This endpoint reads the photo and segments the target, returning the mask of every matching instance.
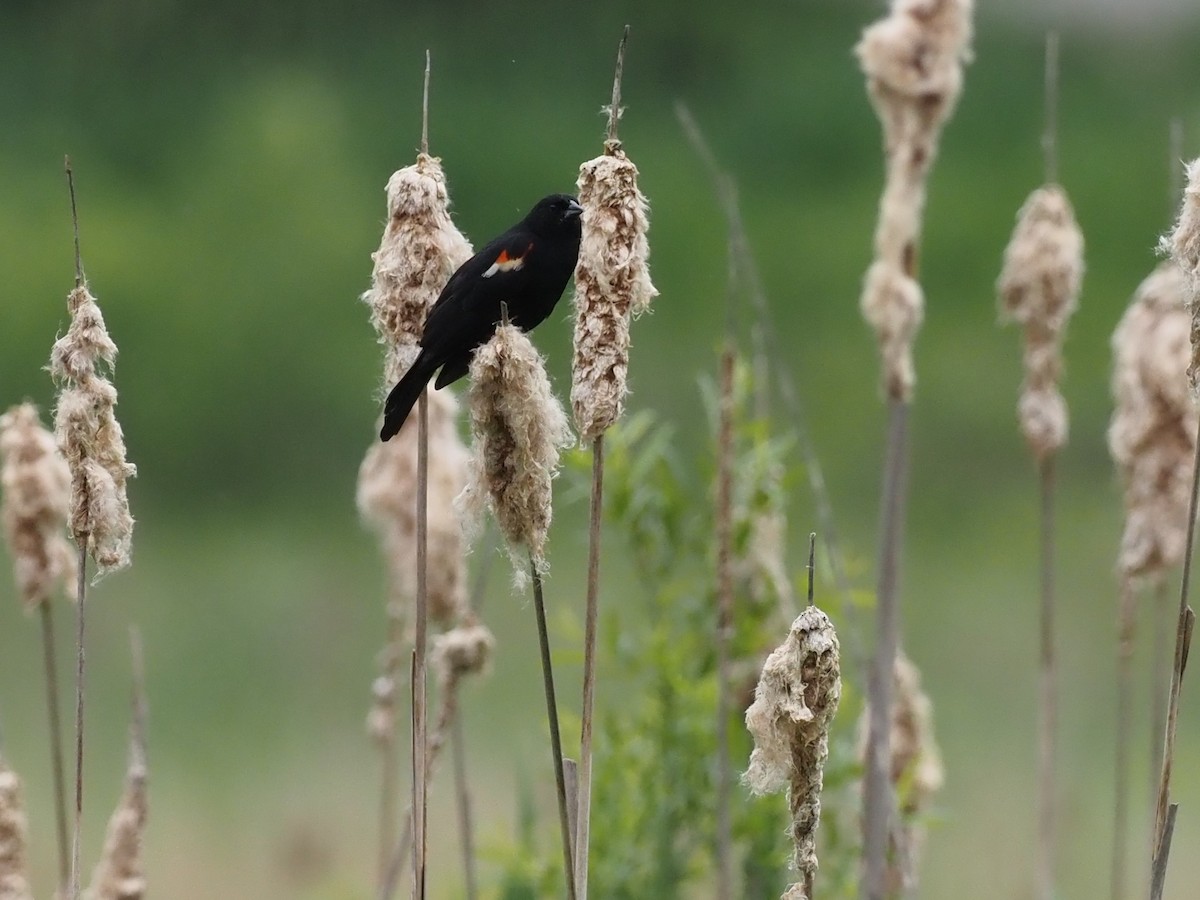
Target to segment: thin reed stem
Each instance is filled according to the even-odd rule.
[[[1174,815],[1170,814],[1170,783],[1174,754],[1182,678],[1188,657],[1195,616],[1188,602],[1194,546],[1197,505],[1200,498],[1200,442],[1197,443],[1189,505],[1186,545],[1181,583],[1175,650],[1168,704],[1167,720],[1160,778],[1158,790],[1153,859],[1155,873],[1162,869],[1158,895],[1152,894],[1152,900],[1158,900],[1165,880],[1165,870],[1170,847],[1170,828],[1174,823]]]
[[[462,857],[462,862],[466,891],[466,900],[478,900],[478,883],[472,817],[470,787],[467,775],[464,728],[461,714],[453,717],[450,723],[451,733],[450,738],[453,761],[456,801]]]
[[[1130,729],[1132,713],[1132,657],[1135,634],[1136,590],[1130,578],[1122,579],[1120,606],[1118,617],[1115,785],[1113,825],[1114,830],[1111,865],[1111,900],[1122,900],[1126,892],[1126,867],[1127,857]]]
[[[58,865],[59,891],[64,891],[69,883],[71,855],[67,819],[67,807],[63,743],[52,607],[47,598],[39,604],[40,620],[42,635],[50,750],[55,806],[55,820],[58,855],[57,859]]]
[[[421,153],[427,155],[429,151],[428,130],[429,91],[431,74],[431,59],[430,52],[427,48],[425,55],[425,63],[422,98],[422,121],[421,144]]]
[[[428,744],[427,725],[427,663],[428,597],[427,593],[428,559],[428,458],[429,452],[428,391],[421,393],[418,403],[417,528],[417,582],[415,618],[413,691],[414,753],[413,812],[415,900],[424,900],[427,850],[427,813],[428,765],[426,761]]]
[[[1165,886],[1165,880],[1170,848],[1178,810],[1178,804],[1170,804],[1165,821],[1160,850],[1154,857],[1151,880],[1150,900],[1161,900]]]
[[[864,778],[863,849],[863,879],[860,895],[868,900],[883,900],[886,894],[889,835],[895,804],[890,774],[890,747],[891,713],[895,662],[900,641],[899,586],[901,554],[906,499],[908,402],[893,395],[888,401],[889,420],[882,497],[877,605],[877,629],[875,650],[868,687],[869,719]]]
[[[589,518],[589,540],[587,581],[580,759],[578,765],[578,773],[574,873],[574,879],[580,900],[586,900],[588,889],[588,855],[590,836],[590,820],[595,689],[596,648],[598,633],[599,572],[600,565],[603,499],[604,453],[603,434],[593,440],[592,479]]]
[[[1045,40],[1044,89],[1044,129],[1042,137],[1042,144],[1045,178],[1046,184],[1054,184],[1057,180],[1058,158],[1058,142],[1057,138],[1058,120],[1059,74],[1059,34],[1054,31],[1048,31]]]
[[[542,668],[553,759],[565,866],[564,873],[569,900],[576,900],[577,895],[573,864],[574,858],[572,846],[561,741],[551,656],[544,604],[542,578],[537,566],[531,557],[530,562]]]
[[[716,575],[717,589],[716,640],[718,685],[716,733],[717,741],[716,856],[718,900],[730,900],[733,896],[733,849],[731,804],[733,783],[728,730],[731,701],[730,644],[732,638],[734,593],[732,569],[733,561],[732,545],[733,447],[734,384],[735,353],[731,336],[727,339],[720,363],[719,412],[717,443],[717,474],[715,519],[716,535]]]
[[[83,778],[84,731],[85,626],[87,537],[76,533],[75,538],[78,548],[78,575],[76,601],[76,660],[75,683],[75,801],[73,827],[71,871],[71,900],[78,900],[80,893],[80,881],[81,833],[84,783]]]
[[[1055,457],[1050,453],[1039,464],[1039,476],[1041,500],[1040,528],[1041,578],[1039,679],[1040,715],[1038,745],[1039,771],[1039,791],[1037,868],[1038,896],[1044,900],[1055,900],[1055,833],[1057,788],[1055,771],[1057,718],[1057,683],[1055,648],[1055,529],[1054,509],[1055,487]]]

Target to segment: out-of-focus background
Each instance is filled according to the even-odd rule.
[[[0,406],[30,398],[49,411],[48,347],[65,325],[73,259],[63,153],[77,173],[84,265],[120,349],[118,411],[139,476],[130,491],[137,522],[134,567],[98,585],[91,614],[85,859],[94,859],[122,775],[127,721],[127,624],[139,623],[146,645],[151,713],[152,818],[147,847],[152,892],[164,898],[368,897],[374,856],[377,762],[362,727],[384,625],[382,564],[352,505],[357,466],[372,438],[381,357],[361,303],[384,218],[383,186],[393,170],[412,161],[419,138],[423,51],[432,50],[431,149],[445,164],[459,226],[478,243],[509,225],[542,193],[572,189],[579,163],[599,153],[617,38],[631,24],[621,135],[652,201],[652,267],[661,296],[634,336],[631,403],[674,423],[685,459],[706,427],[696,379],[712,369],[725,315],[725,227],[704,169],[682,135],[672,107],[685,100],[735,179],[782,344],[798,377],[858,585],[870,590],[883,425],[874,345],[857,312],[881,183],[880,133],[850,48],[881,2],[427,3],[5,2],[0,31]],[[1115,594],[1112,567],[1121,524],[1120,493],[1105,446],[1111,333],[1170,219],[1168,119],[1182,117],[1187,155],[1200,153],[1200,14],[1192,2],[1031,2],[981,5],[964,97],[946,132],[930,187],[922,261],[928,316],[918,344],[904,617],[906,641],[933,698],[947,773],[922,875],[923,897],[1031,897],[1035,815],[1036,490],[1013,410],[1020,374],[1017,332],[996,327],[994,284],[1017,207],[1040,181],[1044,29],[1061,30],[1060,172],[1086,235],[1088,273],[1065,353],[1073,438],[1061,461],[1061,894],[1094,897],[1107,889],[1113,772]],[[510,841],[518,781],[549,787],[531,610],[497,575],[485,614],[500,638],[493,677],[468,691],[465,710],[486,874]],[[5,754],[27,781],[38,890],[49,896],[54,854],[36,623],[22,615],[6,574],[0,580],[0,708]],[[549,587],[567,714],[577,712],[586,500],[560,490]],[[1190,898],[1199,877],[1200,684],[1186,683],[1174,795],[1182,802],[1167,895]],[[1149,785],[1148,682],[1137,684],[1133,810],[1142,841]],[[569,388],[570,326],[567,304],[536,334],[561,394]],[[433,859],[450,860],[455,843],[447,784],[433,798]],[[797,573],[803,535],[815,526],[812,499],[798,477],[789,511]],[[604,604],[623,603],[621,540],[608,541]],[[456,878],[435,879],[435,896],[455,896]]]

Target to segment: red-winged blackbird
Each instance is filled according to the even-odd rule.
[[[474,350],[490,339],[502,318],[501,303],[506,303],[509,321],[524,331],[533,329],[551,314],[576,266],[581,238],[580,205],[571,195],[555,194],[541,199],[523,220],[502,234],[455,271],[427,315],[416,361],[388,395],[380,437],[385,442],[398,432],[433,374],[441,369],[433,388],[439,389],[467,374]]]

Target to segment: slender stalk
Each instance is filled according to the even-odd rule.
[[[81,832],[84,784],[83,779],[84,727],[85,702],[84,698],[85,656],[84,644],[85,628],[87,541],[86,535],[76,534],[75,538],[78,548],[78,576],[76,602],[75,735],[75,800],[73,828],[71,868],[71,900],[78,900],[80,893],[80,880]]]
[[[421,153],[428,155],[429,150],[428,129],[429,92],[431,72],[431,59],[430,52],[427,48],[425,56],[425,63],[422,98],[422,122],[421,145]]]
[[[1040,714],[1038,745],[1039,749],[1039,788],[1037,869],[1038,895],[1043,900],[1055,900],[1055,859],[1056,783],[1055,771],[1057,704],[1055,644],[1055,564],[1054,498],[1055,494],[1055,457],[1049,454],[1038,466],[1041,496],[1041,584],[1039,678]]]
[[[586,900],[588,888],[588,855],[590,836],[590,817],[592,772],[596,653],[598,629],[599,572],[601,548],[601,530],[603,498],[604,454],[603,434],[593,440],[592,479],[589,519],[589,545],[588,556],[581,736],[578,776],[574,878],[580,900]]]
[[[52,607],[48,599],[39,604],[43,649],[50,748],[55,804],[55,821],[58,852],[58,866],[59,892],[64,891],[69,881],[71,852],[68,831],[63,737],[62,732]]]
[[[733,783],[728,730],[728,721],[731,702],[730,644],[733,624],[732,525],[733,445],[733,385],[735,356],[732,341],[728,339],[720,362],[719,415],[717,443],[716,528],[716,567],[717,595],[716,638],[718,689],[717,706],[717,787],[716,828],[717,897],[721,900],[730,900],[733,896],[733,878],[731,800]]]
[[[1044,85],[1044,119],[1045,125],[1042,138],[1045,180],[1048,185],[1057,182],[1058,159],[1057,152],[1057,113],[1059,89],[1059,34],[1050,30],[1046,35],[1045,44]]]
[[[564,858],[564,874],[569,900],[576,900],[577,896],[573,865],[574,857],[571,838],[562,749],[555,690],[541,575],[531,557],[530,563],[545,693],[555,775]]]
[[[476,867],[469,781],[467,776],[464,729],[461,715],[453,717],[450,723],[451,732],[450,739],[453,761],[457,812],[458,812],[463,871],[465,880],[467,900],[475,900],[478,896],[478,883]]]
[[[1186,666],[1195,616],[1188,602],[1194,545],[1197,508],[1200,491],[1200,442],[1197,444],[1189,507],[1187,536],[1181,583],[1174,661],[1168,703],[1167,721],[1157,802],[1153,859],[1156,871],[1161,864],[1164,882],[1170,835],[1168,825],[1173,826],[1174,815],[1170,815],[1170,784],[1174,754],[1182,677]]]
[[[427,663],[426,659],[428,620],[427,578],[428,500],[428,391],[421,393],[418,403],[417,528],[417,580],[414,647],[413,717],[414,727],[413,743],[414,749],[413,812],[415,899],[422,900],[426,897],[425,883],[427,848],[427,813],[428,765],[426,761],[428,744],[427,725]]]
[[[1165,880],[1170,848],[1179,805],[1174,803],[1169,806],[1164,826],[1161,843],[1161,847],[1154,857],[1151,882],[1151,900],[1161,900],[1165,886]]]
[[[1132,701],[1132,658],[1135,633],[1136,590],[1128,577],[1122,580],[1118,627],[1115,778],[1115,793],[1113,822],[1114,832],[1111,865],[1111,900],[1121,900],[1125,896],[1128,825],[1129,764],[1131,711]]]
[[[909,403],[894,395],[888,399],[889,419],[882,499],[880,554],[877,599],[877,635],[868,688],[869,719],[864,778],[863,851],[864,869],[861,893],[868,900],[882,900],[885,896],[890,825],[895,805],[890,775],[890,727],[895,660],[898,652],[900,631],[899,598],[900,561],[903,533],[907,469],[907,424]]]

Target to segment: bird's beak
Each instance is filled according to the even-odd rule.
[[[571,200],[566,213],[567,218],[575,218],[581,216],[584,208],[575,200]]]

